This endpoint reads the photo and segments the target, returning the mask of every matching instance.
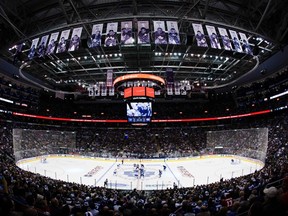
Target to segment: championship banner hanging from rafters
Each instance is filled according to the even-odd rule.
[[[236,31],[232,30],[229,30],[229,32],[231,36],[233,45],[234,45],[234,50],[237,52],[243,52],[238,36]]]
[[[103,24],[95,24],[94,26],[93,24],[91,38],[91,43],[89,47],[96,47],[101,46],[101,40],[103,28]]]
[[[150,36],[149,21],[138,21],[138,44],[149,44],[150,42]]]
[[[109,23],[108,22],[106,31],[105,46],[107,47],[116,46],[117,44],[117,34],[118,22],[113,22],[115,23]]]
[[[167,91],[167,95],[173,95],[173,84],[167,84],[167,88],[166,86]]]
[[[107,86],[108,87],[112,87],[113,85],[113,70],[107,70],[106,87]]]
[[[173,85],[174,83],[174,73],[172,68],[166,68],[166,79],[167,85],[170,84],[168,85]]]
[[[240,37],[242,44],[242,48],[243,50],[246,54],[253,55],[253,53],[250,45],[248,41],[248,39],[246,35],[246,34],[239,32]]]
[[[74,28],[72,33],[69,46],[68,51],[74,51],[79,49],[80,44],[80,40],[82,32],[83,27],[78,27],[80,28]]]
[[[197,46],[202,47],[208,47],[207,40],[206,40],[202,25],[200,24],[192,23],[193,29],[195,34],[195,38],[197,42]]]
[[[155,44],[167,44],[167,37],[165,32],[166,32],[165,24],[164,21],[153,21],[154,27],[154,40]]]
[[[65,30],[61,32],[61,35],[59,40],[57,49],[56,53],[61,53],[66,51],[67,47],[67,41],[69,37],[70,31],[70,29],[66,30]]]
[[[101,95],[102,96],[107,96],[107,85],[106,87],[105,83],[103,83],[100,85]]]
[[[180,91],[181,85],[178,81],[174,83],[174,89],[175,95],[180,95]]]
[[[214,26],[206,25],[206,27],[210,41],[211,48],[217,49],[221,49],[221,47],[218,35],[217,34],[216,30]]]
[[[168,30],[168,43],[171,44],[180,44],[180,39],[178,25],[177,21],[166,21],[167,26]]]
[[[46,55],[50,55],[54,53],[56,46],[56,42],[58,38],[59,34],[59,32],[55,32],[51,34],[50,37],[48,45],[46,51]]]
[[[126,22],[121,22],[121,44],[124,45],[132,44],[134,43],[134,39],[132,33],[132,21],[124,21]]]
[[[221,36],[223,45],[225,50],[230,50],[228,51],[232,50],[232,46],[230,40],[230,36],[229,38],[228,33],[226,29],[218,27],[219,32]]]
[[[38,45],[39,39],[40,38],[36,38],[32,40],[32,42],[29,52],[28,57],[31,61],[33,59],[36,53],[37,43]]]
[[[37,49],[38,57],[44,57],[47,44],[49,36],[50,35],[46,35],[42,37],[39,44]]]

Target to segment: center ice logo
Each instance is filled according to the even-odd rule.
[[[135,177],[135,172],[131,171],[124,171],[124,175],[130,177]],[[155,173],[154,171],[145,171],[144,176],[145,177],[150,177],[156,174]]]

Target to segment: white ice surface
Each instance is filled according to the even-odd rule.
[[[200,185],[219,181],[220,178],[229,179],[233,177],[237,177],[251,173],[262,168],[263,164],[256,161],[247,159],[235,160],[236,164],[230,161],[235,157],[225,157],[217,156],[197,158],[190,158],[168,159],[143,160],[135,159],[125,159],[123,164],[121,164],[121,159],[110,159],[92,158],[72,156],[47,156],[46,163],[41,163],[40,158],[32,158],[23,160],[18,162],[18,166],[23,169],[34,173],[38,173],[44,176],[66,181],[80,183],[93,186],[104,186],[104,181],[108,178],[108,188],[123,189],[153,190],[158,189],[164,189],[173,187],[174,182],[179,187],[191,187],[195,185]],[[134,164],[143,164],[145,168],[145,174],[144,178],[138,178],[134,176]],[[95,170],[91,177],[84,176],[90,171]],[[159,178],[159,170],[162,170],[162,176]],[[163,169],[163,164],[167,167],[165,172]],[[118,174],[113,174],[116,169]]]

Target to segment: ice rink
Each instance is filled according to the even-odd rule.
[[[260,169],[265,165],[261,162],[246,158],[242,158],[230,156],[216,156],[218,155],[189,158],[167,159],[151,159],[147,160],[131,159],[124,159],[123,164],[121,159],[113,159],[93,158],[77,156],[64,155],[60,156],[54,155],[49,155],[44,163],[39,157],[26,159],[18,161],[17,165],[21,168],[25,170],[55,179],[95,186],[103,186],[106,179],[108,183],[105,187],[116,189],[122,189],[129,190],[135,188],[139,190],[157,190],[171,188],[175,184],[179,187],[189,187],[216,182],[222,178],[225,179],[246,175]],[[140,169],[142,169],[144,176],[140,177]],[[158,174],[160,169],[163,175]],[[137,165],[140,168],[136,169]]]

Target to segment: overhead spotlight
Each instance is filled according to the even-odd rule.
[[[102,56],[98,55],[97,54],[97,58],[100,58]]]
[[[109,53],[109,57],[112,57],[114,55],[110,54]]]
[[[114,57],[117,57],[119,55],[116,53],[115,52]]]
[[[206,55],[205,54],[201,57],[206,58]]]
[[[85,61],[87,58],[87,56],[84,56]]]
[[[181,53],[178,53],[178,56],[181,56]]]
[[[123,54],[119,53],[119,56],[122,57],[122,55]]]
[[[81,60],[81,57],[78,57],[78,60]]]

